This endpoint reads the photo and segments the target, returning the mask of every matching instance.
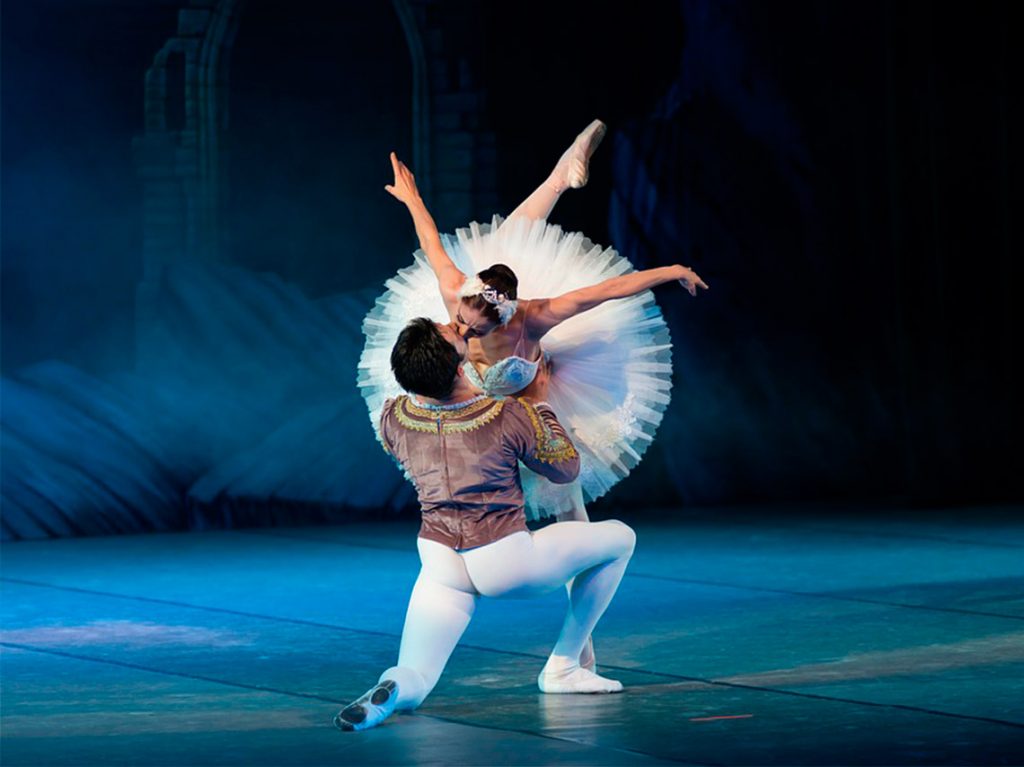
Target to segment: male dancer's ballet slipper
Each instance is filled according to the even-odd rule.
[[[562,670],[552,671],[546,667],[538,676],[538,686],[542,692],[550,694],[593,694],[622,692],[623,687],[622,682],[602,677],[595,673],[582,668],[575,664]]]
[[[335,726],[344,731],[356,731],[368,729],[378,725],[394,712],[398,696],[398,684],[391,680],[383,680],[358,699],[341,710],[334,719]]]
[[[607,126],[599,120],[594,120],[575,140],[571,147],[564,152],[556,165],[551,177],[551,181],[558,189],[571,188],[580,188],[586,185],[589,178],[589,160],[605,135]]]

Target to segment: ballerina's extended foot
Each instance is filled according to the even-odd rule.
[[[397,683],[391,680],[383,680],[358,699],[341,710],[334,719],[335,726],[344,731],[355,731],[368,729],[378,725],[394,712],[398,696],[398,688]]]
[[[594,120],[577,137],[571,147],[564,152],[552,173],[550,181],[559,191],[566,188],[580,188],[586,185],[589,177],[589,160],[605,135],[607,126],[599,120]]]
[[[538,686],[542,692],[550,694],[593,694],[622,692],[623,686],[619,681],[602,677],[592,671],[582,668],[577,663],[556,669],[552,669],[550,662],[538,676]]]

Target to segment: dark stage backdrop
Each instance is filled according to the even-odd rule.
[[[404,210],[383,192],[389,148],[411,159],[417,119],[429,130],[434,165],[422,178],[442,230],[509,210],[542,179],[574,134],[595,116],[611,126],[586,189],[564,196],[552,220],[625,252],[639,267],[679,262],[692,265],[712,286],[695,300],[671,285],[657,291],[674,338],[677,384],[657,442],[637,470],[594,509],[599,517],[615,507],[891,497],[924,505],[1022,500],[1018,282],[1019,228],[1011,206],[1020,177],[1019,126],[1008,6],[988,3],[950,9],[930,3],[757,3],[696,0],[635,4],[442,2],[241,4],[226,83],[230,113],[224,140],[225,195],[219,259],[188,258],[162,266],[141,316],[136,291],[144,272],[143,189],[131,142],[143,133],[143,76],[187,3],[42,0],[2,7],[3,535],[17,537],[338,519],[409,507],[409,490],[375,445],[353,381],[361,318],[386,277],[407,262],[416,241]],[[421,114],[414,110],[417,60],[432,97]],[[405,9],[418,27],[422,51],[411,49],[399,15]]]
[[[685,43],[679,74],[652,115],[623,127],[615,156],[611,236],[639,264],[664,263],[683,253],[718,287],[701,308],[670,304],[683,358],[683,392],[671,418],[687,439],[682,450],[667,453],[674,476],[691,475],[683,496],[701,500],[728,495],[902,493],[921,503],[948,503],[1021,497],[1019,377],[1015,361],[1021,318],[1015,279],[1021,234],[1009,208],[1021,165],[1015,141],[1018,95],[1008,76],[1012,70],[1006,5],[982,4],[965,13],[926,3],[842,4],[726,4],[684,3]]]
[[[381,219],[386,200],[382,191],[390,150],[409,158],[412,126],[411,61],[399,21],[389,2],[307,4],[284,12],[278,0],[247,0],[232,53],[230,95],[231,117],[227,238],[229,262],[258,271],[272,271],[315,298],[358,287],[380,284],[408,259],[410,234],[403,226],[386,226]]]

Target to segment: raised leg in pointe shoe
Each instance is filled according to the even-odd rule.
[[[570,188],[581,188],[589,181],[589,160],[601,142],[606,132],[606,125],[599,120],[593,120],[577,137],[573,143],[561,156],[548,178],[524,201],[508,216],[508,220],[523,217],[533,220],[546,220],[563,192]]]

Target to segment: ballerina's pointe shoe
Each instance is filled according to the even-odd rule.
[[[542,692],[550,694],[590,694],[613,693],[621,692],[623,688],[622,682],[602,677],[575,664],[554,672],[546,667],[538,676],[538,686]]]
[[[594,672],[596,668],[596,657],[594,652],[593,641],[589,636],[585,645],[580,655],[579,662],[580,667],[588,671]]]
[[[563,153],[552,174],[551,181],[558,189],[571,188],[580,188],[586,185],[589,178],[589,160],[601,142],[606,132],[606,125],[599,120],[594,120],[579,134],[570,148]]]
[[[335,716],[334,721],[335,726],[344,731],[356,731],[368,729],[377,726],[393,713],[398,697],[398,684],[391,680],[384,680],[376,685],[355,701],[344,708]]]

